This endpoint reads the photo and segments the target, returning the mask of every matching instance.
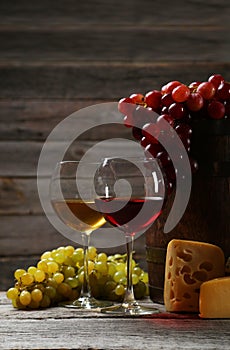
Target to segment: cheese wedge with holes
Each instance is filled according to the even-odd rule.
[[[164,303],[167,311],[176,312],[199,312],[199,299],[200,287],[202,283],[211,279],[224,276],[225,272],[225,259],[223,251],[217,246],[207,243],[193,241],[173,239],[169,243],[167,249],[165,268],[164,295]]]
[[[230,277],[218,278],[205,282],[201,285],[200,292],[199,302],[200,316],[202,318],[230,318]]]

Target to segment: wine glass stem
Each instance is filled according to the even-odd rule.
[[[90,233],[84,233],[82,234],[82,238],[84,253],[84,277],[82,287],[81,296],[85,298],[90,298],[91,296],[90,286],[89,284],[88,265],[88,249],[90,241]]]
[[[132,258],[133,252],[134,236],[126,236],[126,240],[127,260],[127,286],[125,295],[123,303],[124,306],[131,305],[135,304],[135,300],[133,288],[132,277]]]

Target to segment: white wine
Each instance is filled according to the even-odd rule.
[[[104,225],[106,221],[101,213],[96,210],[96,206],[94,201],[84,201],[81,199],[68,199],[64,200],[52,200],[52,204],[56,212],[59,217],[64,223],[72,228],[81,232],[86,233],[93,231]]]

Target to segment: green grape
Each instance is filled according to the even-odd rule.
[[[123,285],[122,284],[118,284],[115,289],[115,294],[120,296],[124,294],[125,293],[125,289]]]
[[[49,261],[48,264],[47,262],[48,272],[53,273],[57,272],[59,268],[59,265],[54,261]]]
[[[126,268],[126,264],[122,262],[118,262],[116,265],[116,271],[124,271],[125,273]]]
[[[76,265],[78,262],[78,264],[83,262],[84,258],[84,250],[81,248],[77,248],[74,252],[72,256],[72,258]]]
[[[111,291],[115,290],[115,289],[117,285],[115,281],[114,281],[108,280],[110,281],[107,281],[104,288],[105,288],[105,294],[108,295]]]
[[[29,291],[23,290],[20,295],[19,297],[20,303],[24,306],[26,306],[30,304],[31,300],[31,295]]]
[[[65,283],[69,284],[71,288],[75,288],[79,286],[79,281],[78,277],[68,277],[65,279]]]
[[[144,282],[146,284],[148,284],[149,281],[148,277],[148,273],[143,271],[140,276],[140,280]]]
[[[127,284],[127,277],[123,277],[119,280],[119,284],[123,284],[125,287]]]
[[[117,271],[114,275],[113,277],[114,281],[118,283],[119,282],[121,278],[126,277],[126,275],[124,271]]]
[[[36,288],[40,289],[43,294],[45,290],[45,285],[42,283],[38,283],[33,287]]]
[[[76,275],[75,268],[71,266],[64,266],[63,269],[63,271],[65,278],[70,277],[72,277]]]
[[[97,261],[103,262],[107,262],[107,255],[104,253],[99,253],[97,257]]]
[[[112,276],[115,274],[116,270],[116,266],[114,262],[108,262],[107,265],[108,269],[108,273],[111,277]]]
[[[23,309],[27,308],[25,307],[27,306],[22,305],[19,299],[19,297],[16,299],[12,300],[12,304],[14,308]]]
[[[13,287],[9,288],[6,294],[8,299],[14,300],[12,299],[17,299],[17,298],[19,294],[19,290],[17,288]]]
[[[48,286],[50,286],[56,289],[58,285],[58,284],[53,277],[49,277],[48,279],[47,277],[46,284]]]
[[[57,290],[58,293],[65,297],[69,297],[72,291],[71,287],[67,284],[67,283],[63,282],[62,283],[58,285]]]
[[[27,270],[27,272],[31,274],[31,275],[35,275],[34,274],[37,270],[38,269],[34,266],[30,266]]]
[[[41,290],[37,288],[33,289],[31,292],[31,296],[32,300],[39,303],[42,299],[43,298],[43,294]]]
[[[104,275],[108,273],[108,270],[107,263],[103,261],[97,261],[94,266],[95,270],[96,270],[100,273]]]
[[[135,285],[134,286],[134,294],[136,299],[140,299],[145,297],[144,296],[146,295],[146,286],[144,282],[140,281]]]
[[[45,287],[45,292],[44,290],[45,295],[49,296],[50,299],[54,299],[54,298],[56,295],[56,289],[52,286],[47,285],[49,286]]]
[[[38,268],[34,274],[34,278],[36,282],[40,282],[44,281],[45,277],[46,277],[45,272],[39,269]]]
[[[64,275],[62,273],[58,272],[57,272],[53,274],[53,278],[57,283],[58,284],[62,283],[64,279]]]
[[[53,258],[55,261],[56,262],[59,264],[61,264],[65,262],[66,257],[64,253],[60,252],[56,252],[53,257]]]
[[[40,305],[39,301],[31,300],[31,301],[28,305],[29,308],[32,309],[38,309]]]
[[[41,256],[41,259],[39,260],[47,259],[51,257],[51,252],[49,251],[44,252]]]
[[[40,305],[42,308],[46,308],[50,306],[51,305],[51,301],[49,296],[46,294],[43,296],[43,298],[40,303]]]
[[[59,247],[56,249],[56,252],[61,254],[65,255],[65,247],[63,246]]]
[[[120,254],[116,254],[113,256],[113,260],[117,260],[122,259],[122,255]]]
[[[88,259],[90,260],[94,260],[96,258],[97,254],[97,249],[95,247],[91,246],[89,246],[88,251]]]
[[[69,245],[70,246],[66,246],[64,249],[64,250],[66,257],[70,257],[74,252],[75,248],[74,250],[74,247]]]
[[[20,279],[22,283],[26,286],[27,286],[33,283],[34,282],[34,278],[33,275],[32,275],[29,273],[25,272],[21,277]]]
[[[68,256],[66,256],[64,263],[64,265],[72,266],[75,267],[75,264],[72,258]]]
[[[136,266],[134,267],[132,272],[138,276],[140,276],[142,273],[142,269],[138,266]]]
[[[88,262],[88,274],[89,274],[93,271],[94,267],[94,262],[90,260]]]
[[[47,263],[45,259],[40,260],[37,264],[37,268],[40,270],[45,271],[43,272],[48,272],[48,268]]]
[[[27,272],[23,269],[17,269],[14,273],[14,277],[19,281],[21,277],[24,273],[25,273]]]
[[[84,270],[82,270],[79,274],[78,272],[78,276],[80,284],[83,284],[84,280]]]
[[[139,278],[138,275],[137,275],[133,273],[132,276],[132,284],[134,285],[138,283],[139,282]]]

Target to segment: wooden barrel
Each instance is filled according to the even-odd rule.
[[[191,148],[191,153],[198,162],[199,166],[197,172],[193,174],[191,195],[187,207],[183,216],[175,228],[166,235],[163,231],[164,225],[172,206],[174,196],[172,194],[168,199],[164,210],[162,214],[150,229],[146,233],[146,248],[149,278],[150,298],[156,302],[163,302],[163,296],[164,276],[166,249],[169,241],[174,238],[193,240],[212,243],[222,248],[226,257],[230,256],[230,149],[230,119],[226,120],[205,120],[193,122],[193,134]]]

